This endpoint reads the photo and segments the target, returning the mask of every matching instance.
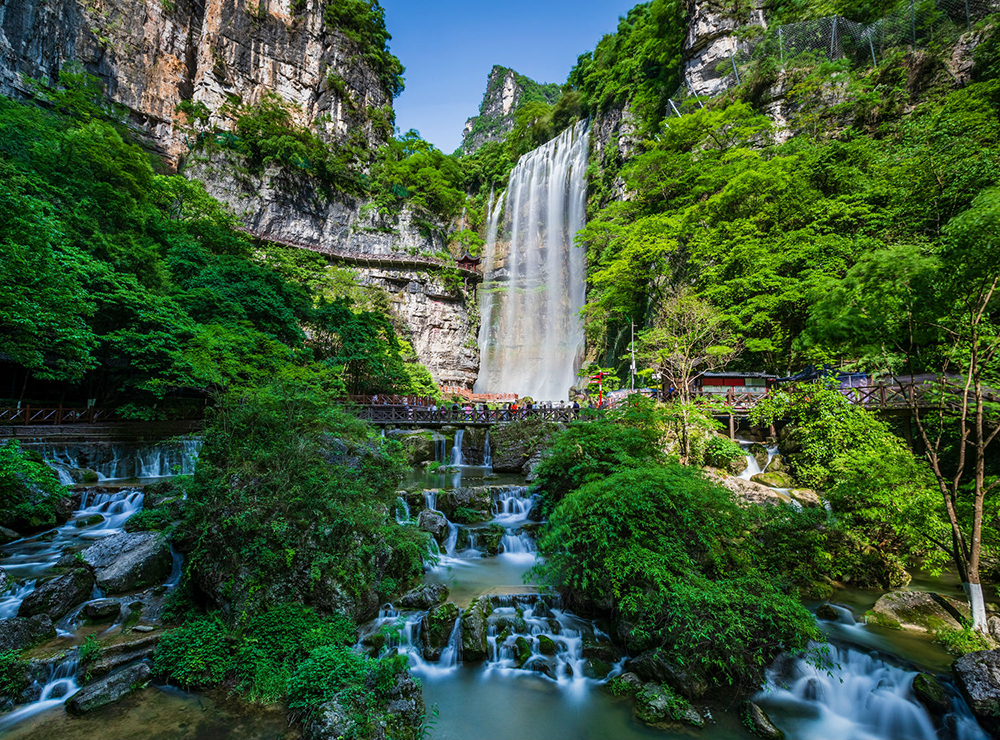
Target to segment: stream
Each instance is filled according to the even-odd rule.
[[[751,740],[734,707],[714,702],[695,704],[708,718],[705,729],[658,730],[642,724],[632,713],[630,700],[610,696],[602,684],[625,670],[623,654],[595,670],[592,648],[613,649],[601,626],[571,613],[556,595],[544,593],[528,576],[537,559],[531,490],[520,476],[495,476],[488,467],[461,466],[444,472],[414,471],[407,483],[413,493],[400,497],[396,514],[403,526],[414,526],[422,508],[435,509],[443,492],[466,485],[490,487],[491,519],[474,525],[449,522],[434,564],[425,567],[425,584],[446,584],[451,602],[466,611],[479,599],[487,598],[493,611],[486,620],[487,659],[478,661],[463,659],[461,618],[455,622],[443,650],[425,650],[421,633],[426,612],[384,606],[377,619],[364,627],[363,635],[382,631],[389,635],[383,650],[406,654],[414,674],[421,679],[428,709],[434,708],[428,732],[437,740],[517,740],[683,738],[698,736],[715,740]],[[943,682],[953,698],[952,711],[942,719],[934,720],[914,697],[911,686],[917,671],[947,674],[952,658],[929,639],[858,622],[879,593],[844,589],[832,598],[839,619],[819,622],[829,640],[823,660],[784,656],[769,669],[765,685],[754,699],[791,740],[988,740],[948,681]],[[87,632],[76,608],[57,623],[57,639],[45,648],[64,652],[36,682],[38,700],[0,716],[0,736],[16,738],[143,738],[143,722],[164,728],[157,738],[278,738],[284,731],[283,716],[225,700],[153,686],[107,710],[81,720],[68,718],[61,705],[78,689],[76,648]],[[0,618],[14,617],[21,602],[63,557],[122,530],[125,520],[143,506],[142,488],[127,484],[82,490],[79,507],[67,523],[53,530],[5,545],[0,562],[13,584],[0,598]],[[958,585],[920,575],[914,580],[924,588],[953,591]],[[503,529],[497,555],[488,555],[483,546],[495,524]],[[461,462],[460,451],[440,449],[442,459]],[[176,556],[168,587],[180,577],[180,557]],[[118,623],[99,628],[101,637],[121,628]],[[749,454],[750,463],[757,473],[761,469]]]

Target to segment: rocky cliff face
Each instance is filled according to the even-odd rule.
[[[696,95],[714,96],[726,89],[729,76],[733,74],[730,55],[737,55],[739,42],[736,35],[736,29],[752,25],[767,27],[760,0],[754,0],[749,7],[737,10],[730,3],[718,0],[688,0],[688,27],[683,49],[684,68],[683,73],[685,83]]]
[[[214,127],[229,128],[233,122],[223,109],[223,103],[254,103],[270,90],[298,106],[300,122],[315,125],[321,134],[333,140],[345,139],[351,131],[363,131],[373,144],[380,138],[365,111],[382,107],[391,118],[391,100],[372,69],[362,60],[354,43],[338,31],[326,28],[323,21],[324,0],[307,0],[303,12],[290,16],[286,0],[44,0],[5,0],[0,6],[0,94],[30,96],[23,75],[52,83],[65,63],[76,62],[104,81],[113,100],[129,108],[133,122],[148,138],[150,146],[174,166],[186,149],[185,136],[174,124],[176,105],[185,100],[206,104]]]
[[[497,65],[491,70],[478,117],[468,118],[463,131],[463,141],[460,149],[463,154],[468,155],[473,153],[487,142],[500,141],[514,128],[517,112],[523,104],[533,99],[543,100],[553,105],[559,98],[561,93],[559,86],[554,84],[543,85],[519,74],[513,70]]]
[[[479,351],[474,341],[479,328],[474,295],[463,290],[452,291],[443,283],[438,272],[419,261],[446,248],[441,232],[422,229],[408,210],[393,218],[382,216],[370,206],[345,196],[330,198],[315,190],[310,181],[289,181],[283,172],[271,169],[258,177],[245,172],[233,155],[221,151],[209,157],[192,158],[184,170],[185,176],[202,181],[211,195],[231,208],[248,232],[258,237],[322,253],[357,272],[359,283],[386,291],[394,314],[408,331],[416,354],[439,384],[471,388],[478,373]]]

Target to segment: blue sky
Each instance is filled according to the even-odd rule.
[[[594,48],[601,37],[617,28],[618,19],[640,0],[512,0],[489,3],[465,0],[379,0],[385,9],[387,28],[392,35],[391,50],[406,66],[406,90],[394,103],[400,130],[418,129],[424,138],[449,154],[458,148],[465,119],[477,114],[490,69],[496,64],[509,67],[540,82],[564,82],[578,55]]]

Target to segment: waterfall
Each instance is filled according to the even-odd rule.
[[[26,719],[48,709],[64,703],[80,689],[76,679],[78,664],[77,652],[73,650],[69,656],[54,664],[50,668],[44,684],[36,681],[36,688],[40,689],[39,700],[21,707],[0,718],[0,735],[5,730]]]
[[[446,462],[446,455],[447,439],[444,435],[437,431],[432,431],[432,437],[435,448],[435,461],[442,464]]]
[[[493,464],[492,457],[492,452],[490,443],[489,428],[486,432],[484,444],[483,461],[483,466],[492,469]]]
[[[460,466],[464,464],[463,454],[462,450],[464,438],[464,429],[459,429],[456,433],[454,444],[452,450],[450,464],[454,466]]]
[[[584,304],[586,275],[584,250],[574,245],[575,234],[585,225],[586,171],[589,134],[586,122],[580,122],[543,146],[523,156],[511,174],[506,193],[497,200],[488,216],[484,287],[480,290],[482,323],[479,338],[481,369],[474,388],[478,392],[511,392],[541,400],[565,399],[577,380],[576,372],[582,361],[584,338],[580,312]]]
[[[136,445],[117,443],[42,445],[39,451],[64,485],[74,485],[71,470],[88,469],[95,472],[99,481],[139,478],[149,479],[193,474],[203,441],[196,438],[184,438],[177,440],[149,445]]]

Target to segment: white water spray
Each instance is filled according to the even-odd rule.
[[[475,386],[476,392],[512,392],[538,399],[564,399],[576,381],[576,372],[582,361],[584,338],[580,312],[584,304],[586,272],[584,250],[574,244],[575,235],[585,224],[586,184],[585,174],[589,141],[587,122],[580,122],[547,144],[522,157],[511,174],[505,199],[502,195],[489,214],[485,266],[486,283],[481,290],[480,373]]]

